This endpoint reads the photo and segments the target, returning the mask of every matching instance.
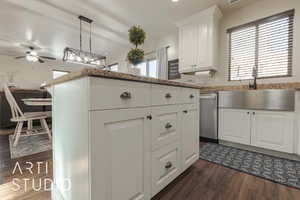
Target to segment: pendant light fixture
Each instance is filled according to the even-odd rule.
[[[92,24],[93,20],[83,16],[79,16],[80,24],[80,50],[68,47],[67,46],[64,50],[64,54],[63,61],[67,62],[71,62],[73,63],[90,65],[98,67],[102,67],[104,68],[106,64],[106,58],[105,56],[92,53]],[[85,51],[82,50],[82,22],[88,23],[90,27],[89,38],[89,52]]]

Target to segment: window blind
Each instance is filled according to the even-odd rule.
[[[256,78],[284,77],[292,75],[293,38],[294,10],[292,10],[262,19],[236,27],[227,30],[229,37],[229,75],[228,79],[231,81],[236,80],[243,80],[252,79],[254,75],[252,71],[257,71]],[[256,68],[258,70],[252,70]]]

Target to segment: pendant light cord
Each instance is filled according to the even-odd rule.
[[[80,53],[82,50],[82,21],[80,18]]]
[[[92,53],[92,41],[91,36],[92,38],[91,29],[92,28],[91,25],[92,26],[90,22],[90,41],[89,40],[90,44],[90,53]]]

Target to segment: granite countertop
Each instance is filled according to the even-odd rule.
[[[289,82],[287,83],[275,83],[261,84],[257,84],[257,88],[258,90],[267,89],[290,89],[299,90],[300,88],[300,82]],[[227,85],[225,86],[214,86],[200,87],[201,91],[207,92],[214,91],[223,91],[242,90],[249,90],[249,86],[247,85]]]
[[[49,87],[58,84],[77,79],[83,77],[89,76],[90,77],[97,77],[115,79],[133,81],[149,83],[156,84],[166,85],[182,87],[198,89],[202,88],[198,85],[196,85],[185,83],[173,81],[159,79],[140,76],[110,71],[97,69],[83,69],[83,70],[75,72],[65,75],[47,83],[44,87]]]
[[[204,92],[217,91],[243,90],[249,90],[248,85],[234,85],[208,86],[204,86],[188,83],[158,79],[122,73],[109,71],[105,70],[96,69],[92,69],[84,69],[80,71],[73,72],[51,81],[47,83],[44,87],[50,87],[50,86],[69,81],[88,76],[91,77],[97,77],[115,79],[133,81],[149,83],[157,84],[174,86],[190,88],[199,89]],[[258,84],[256,89],[291,89],[300,90],[300,82],[289,82],[287,83],[278,83]]]

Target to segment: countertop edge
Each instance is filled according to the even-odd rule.
[[[95,77],[113,79],[131,81],[148,83],[153,84],[167,85],[172,86],[189,88],[196,89],[201,89],[201,87],[196,85],[185,83],[167,80],[138,76],[135,75],[122,73],[103,70],[97,69],[83,69],[83,70],[71,73],[58,78],[54,80],[50,81],[43,86],[45,88],[51,87],[51,86],[59,84],[77,79],[85,77]]]

